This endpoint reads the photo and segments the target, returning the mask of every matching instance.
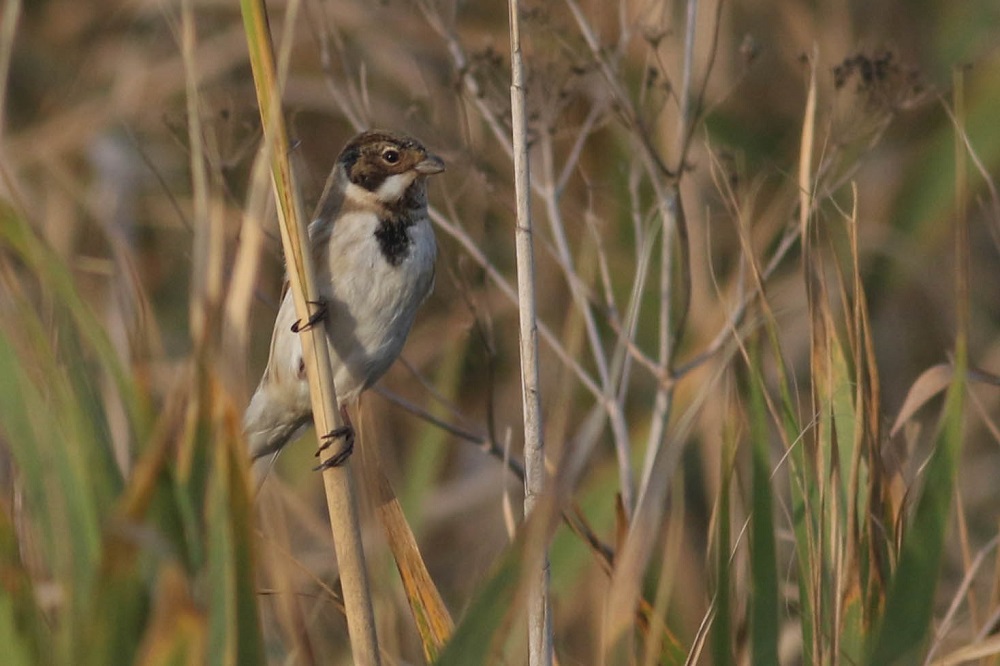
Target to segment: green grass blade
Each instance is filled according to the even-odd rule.
[[[264,655],[263,638],[260,630],[253,562],[252,516],[249,490],[245,482],[248,477],[237,458],[242,452],[234,432],[224,433],[222,428],[217,428],[215,441],[209,440],[202,443],[213,448],[213,467],[209,482],[206,511],[208,603],[209,609],[208,640],[208,663],[264,664],[266,660]]]
[[[23,347],[17,346],[0,330],[0,375],[5,379],[0,384],[0,424],[20,473],[27,509],[37,528],[44,561],[63,592],[66,612],[59,625],[60,647],[70,655],[72,637],[81,638],[76,622],[83,619],[99,556],[100,518],[80,455],[93,444],[78,441],[71,423],[79,406],[73,402],[64,380],[52,362],[45,362],[45,351],[25,357]],[[32,373],[25,365],[41,358],[43,367]],[[26,311],[19,324],[31,327],[31,316]]]
[[[504,636],[510,633],[514,620],[511,616],[511,610],[517,597],[517,592],[521,586],[523,562],[523,539],[515,542],[507,551],[488,580],[481,585],[477,595],[435,663],[438,666],[464,666],[468,664],[489,664],[498,662]]]
[[[967,210],[967,158],[965,142],[964,77],[962,68],[954,71],[955,135],[955,187],[956,195],[955,256],[956,276],[955,283],[956,331],[954,375],[946,397],[941,427],[931,456],[925,467],[923,489],[909,528],[904,536],[899,563],[891,584],[884,614],[877,632],[873,636],[868,664],[907,663],[915,659],[928,631],[933,612],[936,586],[941,570],[958,466],[964,435],[964,411],[968,365],[968,336],[970,316],[969,245]]]
[[[36,592],[30,578],[21,561],[20,544],[13,524],[4,508],[0,507],[0,576],[0,643],[3,647],[3,662],[12,666],[35,664],[53,663],[54,658],[50,638],[50,630],[36,603]]]
[[[0,645],[3,645],[4,657],[4,663],[8,666],[32,666],[36,664],[44,663],[36,652],[37,646],[31,644],[29,637],[23,630],[18,617],[19,613],[12,597],[0,590]]]
[[[752,472],[750,550],[752,591],[750,615],[751,629],[752,661],[756,664],[778,664],[778,584],[771,480],[770,439],[768,429],[768,416],[756,345],[751,352],[752,376],[748,384],[750,435],[752,451]]]
[[[0,200],[0,246],[8,248],[23,262],[33,277],[39,281],[46,294],[67,311],[69,321],[79,337],[81,347],[88,351],[88,358],[95,360],[111,379],[125,407],[134,440],[144,442],[154,415],[145,398],[140,393],[126,367],[122,364],[104,327],[95,315],[91,306],[82,299],[77,290],[77,282],[66,264],[5,201]]]
[[[940,572],[953,496],[957,461],[963,437],[963,408],[965,388],[964,370],[956,373],[954,382],[947,393],[943,428],[935,443],[935,449],[925,468],[924,487],[911,524],[904,538],[899,564],[892,581],[882,621],[874,635],[868,661],[872,665],[907,663],[915,658],[928,629],[932,615],[936,583]]]
[[[725,666],[733,663],[731,592],[731,572],[730,495],[735,453],[735,439],[731,432],[725,435],[723,451],[720,462],[722,467],[720,488],[716,516],[717,523],[715,553],[716,564],[715,601],[715,615],[711,631],[711,643],[714,665]]]

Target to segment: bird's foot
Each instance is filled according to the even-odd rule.
[[[320,438],[322,441],[315,455],[318,457],[324,451],[332,445],[337,439],[344,439],[344,444],[340,451],[314,468],[314,471],[320,471],[343,465],[353,452],[355,436],[353,427],[348,423],[328,433]]]
[[[292,333],[297,333],[306,331],[325,319],[328,313],[328,306],[325,300],[319,300],[317,301],[307,301],[308,304],[317,308],[315,312],[311,314],[307,321],[303,324],[301,319],[297,320],[292,324],[291,329]]]

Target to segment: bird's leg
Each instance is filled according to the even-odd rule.
[[[296,320],[291,327],[292,333],[298,333],[308,330],[318,323],[326,318],[328,311],[328,306],[325,300],[321,300],[315,301],[307,301],[308,304],[317,307],[316,312],[312,313],[306,322],[303,324],[301,319]]]
[[[344,439],[343,448],[333,456],[314,468],[314,471],[321,471],[326,469],[343,465],[353,452],[355,437],[355,432],[345,405],[341,405],[340,410],[343,421],[343,425],[324,435],[320,438],[322,442],[315,455],[318,456],[338,439]]]

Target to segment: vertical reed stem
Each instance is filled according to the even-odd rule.
[[[510,0],[511,84],[512,131],[517,220],[515,232],[520,328],[520,347],[524,432],[525,486],[525,514],[529,515],[538,504],[544,490],[545,472],[539,389],[537,315],[536,310],[532,222],[530,206],[530,178],[525,103],[525,88],[520,36],[519,0]],[[539,545],[543,550],[538,569],[529,574],[531,582],[528,603],[529,645],[529,665],[540,666],[551,664],[553,655],[551,624],[548,600],[548,559],[545,545]]]

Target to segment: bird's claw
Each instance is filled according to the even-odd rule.
[[[327,317],[328,309],[327,302],[321,300],[317,301],[307,301],[308,304],[318,307],[316,312],[312,313],[304,325],[301,319],[296,320],[291,327],[292,333],[300,333],[308,330]]]
[[[343,465],[348,459],[353,451],[355,437],[353,427],[349,425],[344,425],[321,437],[322,442],[319,447],[315,455],[318,457],[324,451],[332,445],[335,440],[344,439],[344,444],[341,450],[331,457],[324,461],[314,468],[314,471],[322,471],[331,468]]]

